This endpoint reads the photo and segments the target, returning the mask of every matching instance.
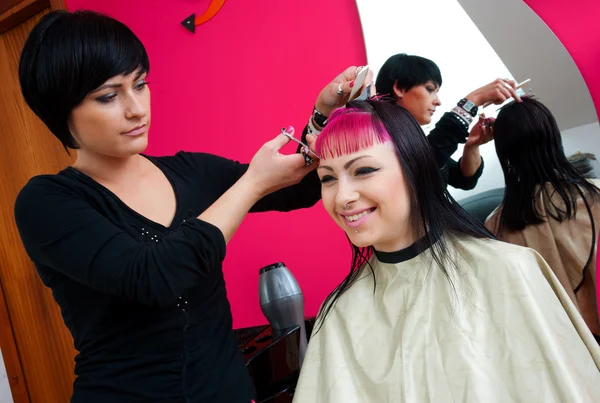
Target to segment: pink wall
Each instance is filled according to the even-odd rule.
[[[600,75],[598,66],[600,65],[600,30],[598,26],[598,19],[600,15],[600,0],[525,0],[525,2],[548,26],[552,30],[568,51],[581,72],[593,99],[598,113],[600,114]]]
[[[306,123],[316,96],[325,84],[347,66],[366,64],[366,56],[358,12],[354,0],[253,1],[228,0],[218,14],[192,34],[179,24],[194,11],[198,17],[208,7],[209,1],[107,0],[67,0],[69,10],[86,8],[105,13],[126,23],[141,39],[147,48],[151,62],[150,85],[152,92],[153,119],[148,153],[152,155],[172,154],[180,150],[209,152],[247,162],[263,143],[276,136],[281,127],[293,124],[299,132]],[[315,314],[322,301],[349,269],[350,251],[343,233],[336,227],[319,203],[311,209],[289,213],[262,213],[249,216],[230,244],[224,266],[235,328],[267,323],[259,308],[257,291],[258,268],[282,260],[292,270],[305,294],[307,315]],[[296,148],[289,144],[284,151],[292,153]]]
[[[70,10],[85,8],[107,13],[129,25],[145,44],[150,56],[153,117],[149,155],[166,155],[181,150],[210,152],[247,162],[262,144],[276,135],[280,127],[292,124],[299,130],[304,126],[318,92],[331,78],[348,65],[366,64],[366,53],[355,0],[254,1],[228,0],[218,14],[191,34],[179,24],[194,11],[199,16],[208,6],[209,0],[195,1],[187,0],[167,2],[155,0],[66,0]],[[263,213],[249,216],[230,244],[224,267],[236,328],[266,323],[257,301],[257,271],[261,266],[283,260],[296,276],[305,294],[307,315],[315,314],[322,300],[348,271],[350,250],[343,235],[328,217],[320,204],[311,209],[289,213]],[[578,66],[600,112],[600,74],[596,73],[600,60],[600,30],[596,29],[596,19],[600,12],[600,3],[596,0],[524,0],[528,5],[545,21],[566,47]]]

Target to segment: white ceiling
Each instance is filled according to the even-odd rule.
[[[591,96],[578,68],[563,45],[545,23],[521,0],[457,0],[511,72],[516,77],[531,78],[531,86],[535,94],[555,115],[561,131],[599,121]],[[471,50],[470,54],[476,58],[476,50]]]

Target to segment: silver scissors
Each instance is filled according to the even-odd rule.
[[[320,158],[313,150],[311,150],[309,146],[300,140],[296,139],[292,134],[287,133],[285,128],[282,128],[280,132],[291,140],[302,146],[301,152],[305,160],[306,165],[308,165],[312,164],[313,160],[308,154],[310,153],[314,155],[317,159],[321,159]]]

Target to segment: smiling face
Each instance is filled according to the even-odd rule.
[[[318,172],[322,185],[322,200],[325,208],[332,218],[346,233],[353,244],[359,247],[373,246],[377,251],[392,252],[411,245],[415,240],[411,224],[411,193],[405,179],[394,143],[381,124],[374,124],[369,113],[350,113],[341,117],[317,139],[317,151],[321,156]]]
[[[106,157],[125,157],[140,153],[147,147],[148,141],[147,135],[150,124],[150,93],[145,79],[146,74],[139,70],[125,76],[121,75],[113,77],[108,80],[99,87],[89,93],[81,104],[72,110],[69,122],[69,128],[79,147],[78,154],[91,154]]]

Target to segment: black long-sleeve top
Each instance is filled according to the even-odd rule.
[[[73,403],[118,402],[250,403],[254,390],[232,330],[232,318],[221,267],[227,247],[220,229],[197,218],[248,170],[246,165],[209,154],[181,152],[169,157],[147,157],[167,176],[176,194],[177,208],[172,224],[167,228],[136,213],[107,189],[76,169],[69,167],[55,175],[45,175],[32,178],[19,194],[15,206],[15,217],[24,246],[45,285],[51,289],[77,349]],[[314,170],[301,183],[266,196],[253,207],[252,211],[286,211],[312,206],[320,199],[320,184]]]
[[[473,189],[476,185],[480,176],[482,175],[484,164],[482,159],[480,167],[473,176],[468,177],[464,176],[460,168],[460,161],[455,161],[451,157],[457,149],[459,143],[465,143],[469,134],[467,130],[454,114],[450,112],[446,112],[430,132],[427,138],[431,146],[437,163],[447,184],[456,188],[467,190]]]

